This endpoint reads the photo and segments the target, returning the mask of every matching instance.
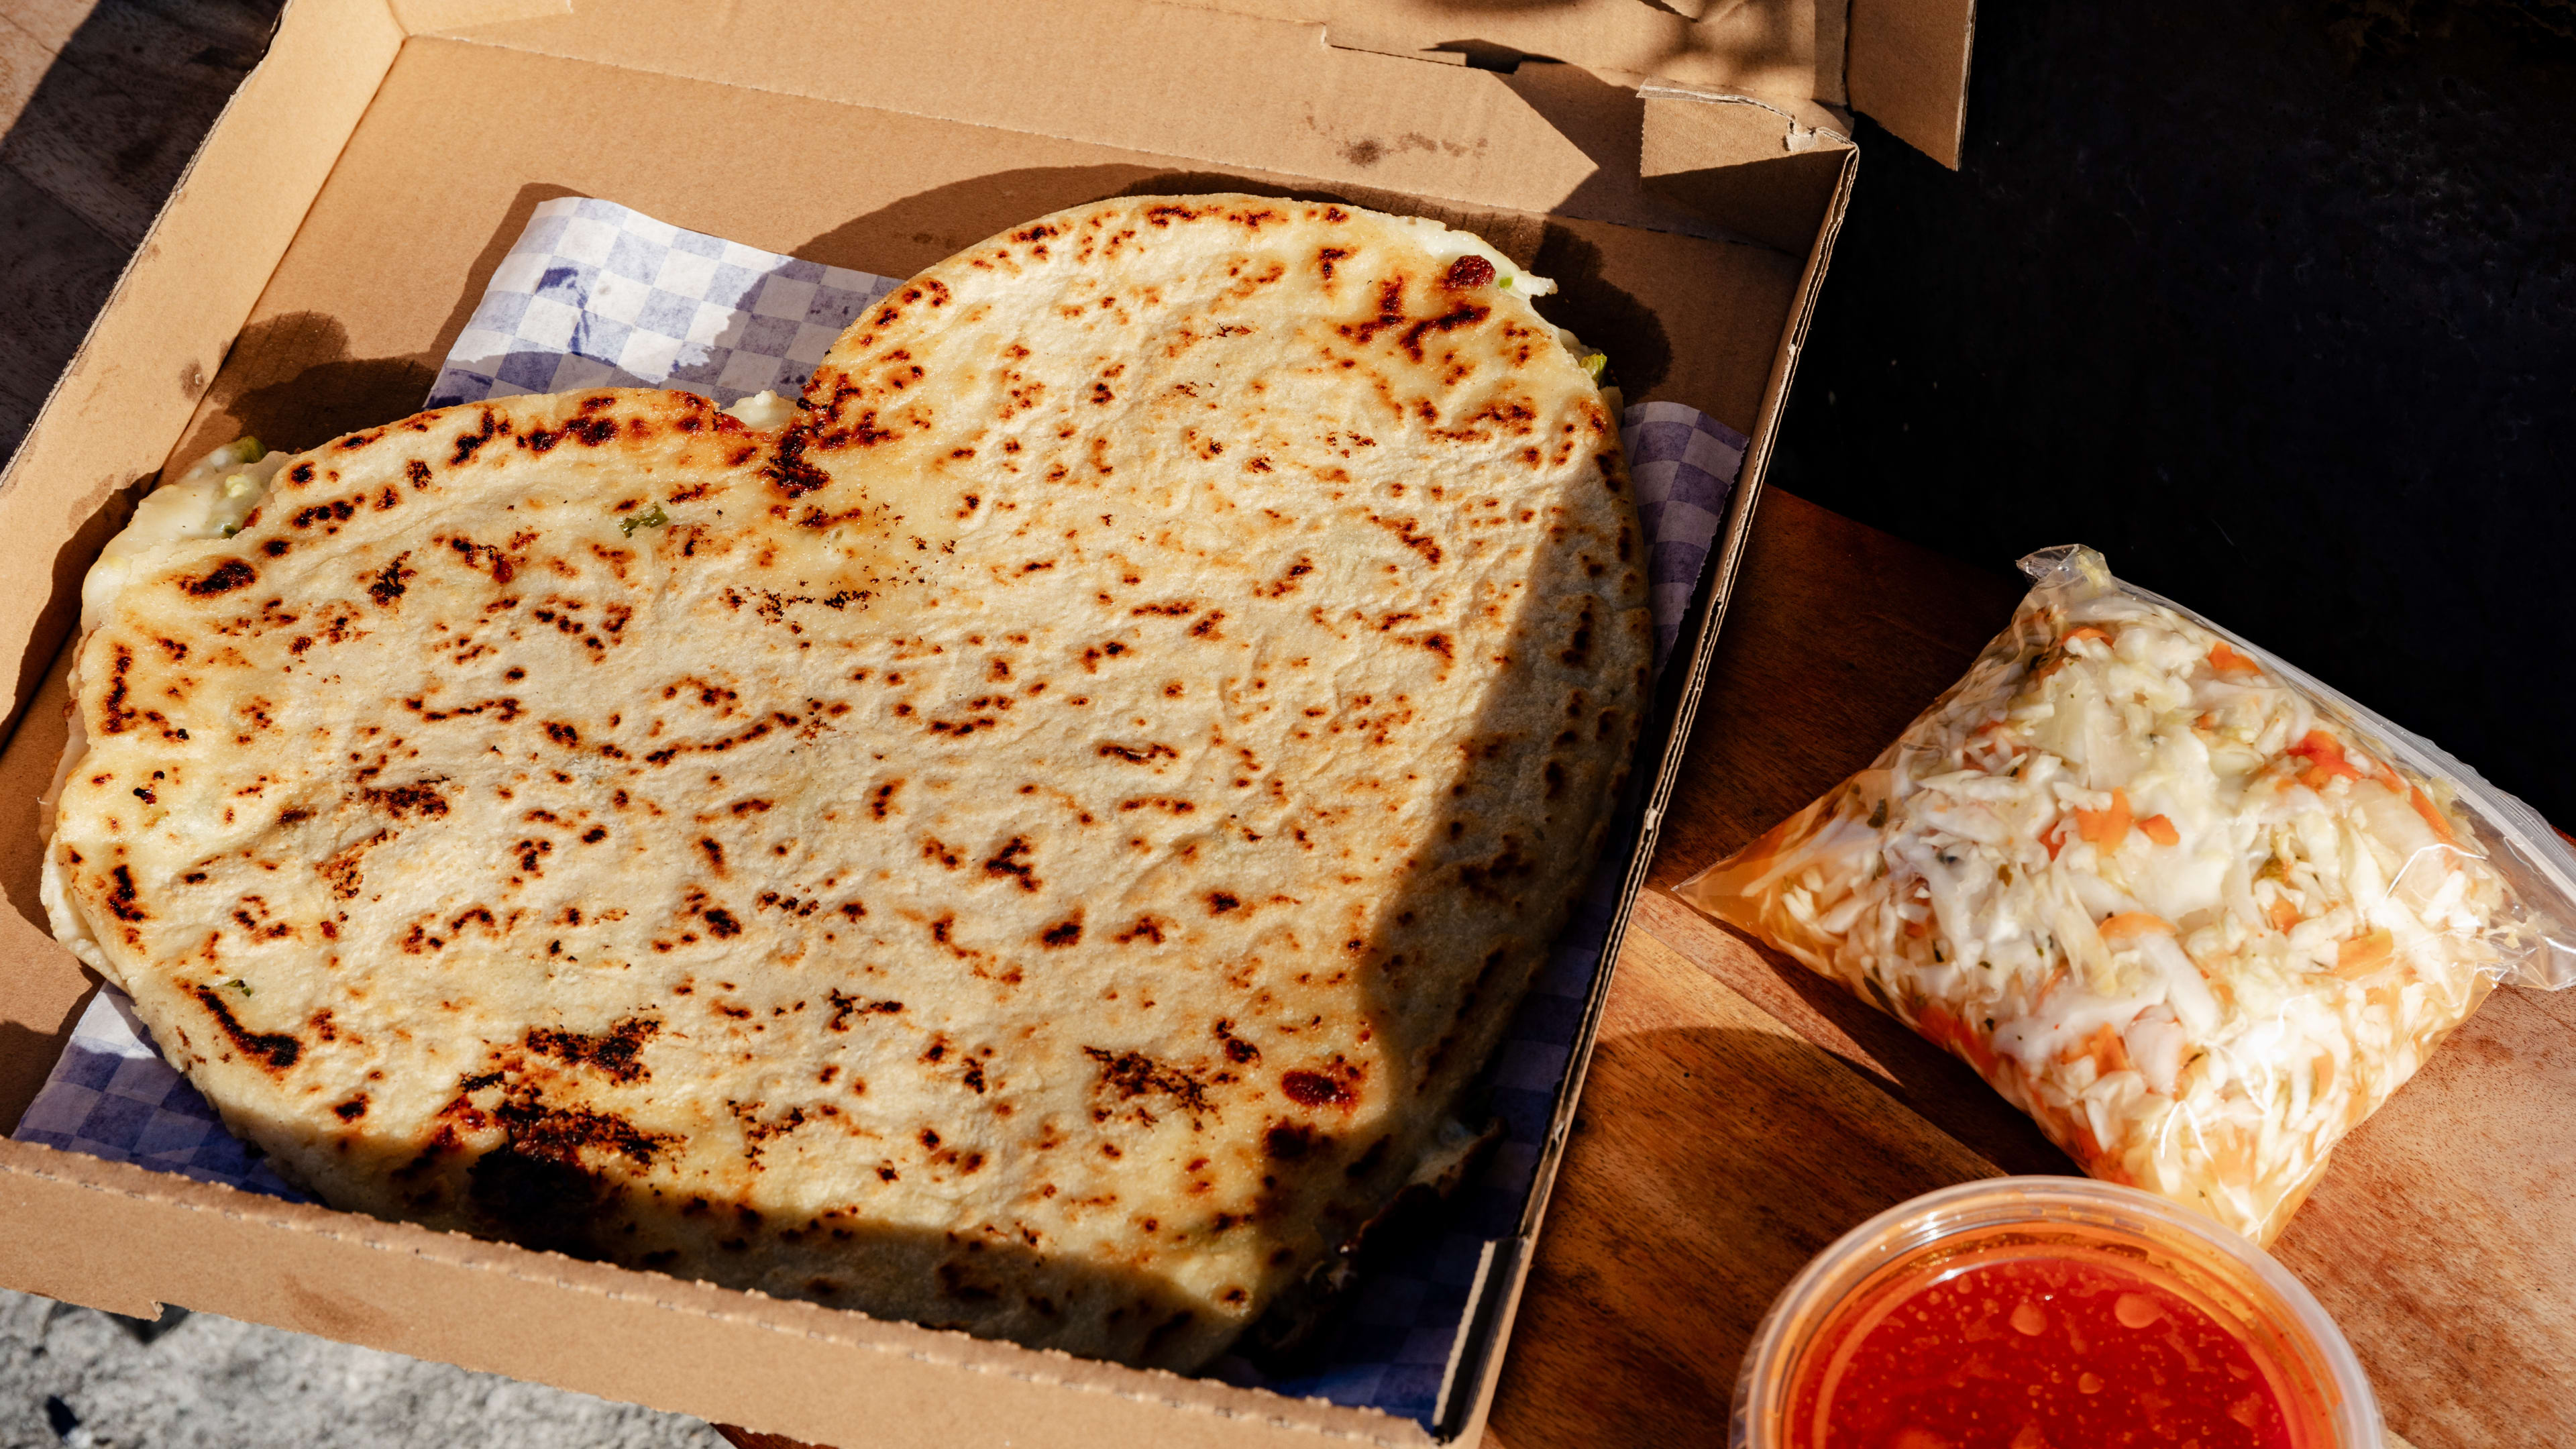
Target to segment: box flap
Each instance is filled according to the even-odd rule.
[[[1319,24],[1333,46],[1508,70],[1524,60],[1555,60],[1642,80],[1737,93],[1776,102],[1843,106],[1868,114],[1892,133],[1955,169],[1960,151],[1975,0],[1539,0],[1535,3],[1445,0],[1195,0],[1212,8]]]
[[[1850,104],[1908,143],[1955,171],[1961,162],[1976,0],[1851,0],[1846,79]]]
[[[1092,1446],[1142,1442],[1169,1449],[1300,1449],[1324,1443],[1426,1449],[1433,1442],[1417,1423],[1382,1414],[1017,1346],[396,1223],[365,1219],[20,1142],[0,1142],[0,1281],[144,1319],[166,1302],[726,1422],[755,1423],[770,1431],[851,1443],[855,1425],[883,1444]]]
[[[1554,65],[1513,77],[1329,47],[1315,23],[1192,5],[1113,0],[1059,0],[1036,8],[1009,0],[954,0],[932,8],[863,0],[839,7],[835,31],[817,35],[807,8],[777,0],[744,0],[717,14],[687,0],[585,0],[571,13],[529,16],[453,32],[459,38],[496,47],[1133,150],[1533,214],[1573,215],[1669,230],[1694,230],[1686,214],[1648,202],[1634,188],[1636,101],[1632,84]],[[671,46],[673,33],[704,35],[707,44]]]
[[[1539,3],[1460,3],[1456,0],[1203,0],[1212,7],[1322,25],[1332,46],[1510,70],[1522,59],[1559,61],[1627,75],[1794,101],[1842,102],[1844,0],[1543,0]]]

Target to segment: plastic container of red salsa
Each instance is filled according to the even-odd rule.
[[[1917,1198],[1865,1223],[1821,1253],[1782,1293],[1757,1331],[1737,1384],[1731,1440],[1736,1449],[2176,1449],[2383,1449],[2376,1399],[2346,1340],[2304,1286],[2238,1234],[2143,1191],[2079,1178],[2025,1177],[1972,1182]]]

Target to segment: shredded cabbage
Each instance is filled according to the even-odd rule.
[[[2335,1144],[2388,1098],[2512,966],[2508,891],[2443,784],[2385,760],[2298,690],[2179,612],[2115,586],[2104,569],[2092,581],[2044,583],[1969,674],[1868,771],[1680,889],[1684,897],[1875,1000],[1979,1070],[2094,1176],[2158,1191],[2268,1242],[2305,1197]]]

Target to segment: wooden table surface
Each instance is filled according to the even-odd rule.
[[[1875,1212],[1935,1187],[1994,1173],[2070,1173],[2071,1163],[1964,1066],[1834,985],[1712,923],[1665,892],[1867,763],[2002,627],[2020,593],[2018,581],[1968,568],[1776,491],[1764,498],[1651,879],[1621,954],[1573,1138],[1557,1184],[1485,1442],[1487,1449],[1722,1444],[1739,1360],[1770,1300],[1814,1253]],[[2501,990],[2380,1115],[2356,1133],[2274,1251],[2342,1324],[2377,1387],[2390,1428],[2422,1449],[2576,1444],[2576,1000],[2565,996]],[[786,1441],[728,1430],[747,1449],[789,1449]]]

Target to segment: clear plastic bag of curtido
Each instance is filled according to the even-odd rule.
[[[2060,546],[2020,561],[2035,583],[2005,632],[1874,764],[1737,853],[1678,886],[1682,898],[1867,997],[1974,1067],[2093,1176],[2158,1192],[2269,1244],[2307,1195],[2336,1143],[2380,1106],[2499,982],[2555,990],[2576,983],[2576,854],[2531,810],[2437,748],[2182,606],[2116,579],[2094,550]]]

